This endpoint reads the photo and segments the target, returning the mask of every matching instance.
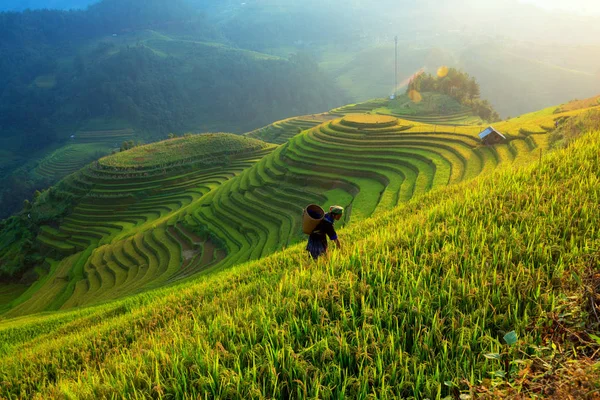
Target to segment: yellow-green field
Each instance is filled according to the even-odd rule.
[[[106,168],[133,169],[154,168],[175,163],[186,163],[190,161],[204,158],[229,156],[245,151],[259,150],[265,147],[264,143],[246,137],[229,134],[204,134],[200,135],[189,135],[151,144],[136,147],[126,152],[120,152],[100,160],[100,166]]]
[[[242,264],[184,283],[97,306],[0,321],[0,397],[12,398],[327,398],[467,398],[530,397],[581,398],[599,391],[598,344],[591,335],[599,327],[590,304],[590,290],[596,290],[600,217],[600,132],[596,130],[563,149],[525,166],[506,168],[460,184],[438,186],[437,190],[382,210],[339,231],[343,247],[315,263],[309,260],[300,244],[257,261]],[[221,185],[213,194],[229,188],[254,186],[269,178],[269,171],[281,171],[281,160],[296,158],[311,136],[306,132],[292,141],[283,157],[278,149],[254,166],[255,176],[245,172]],[[226,196],[213,195],[212,200],[233,223],[253,215],[251,211],[233,212],[238,192],[230,191],[231,203],[224,203]],[[161,259],[160,237],[134,239],[139,247],[155,247],[147,256]],[[191,206],[190,218],[202,214]],[[577,382],[571,376],[586,377]],[[62,263],[76,262],[72,257]]]
[[[271,143],[278,144],[282,144],[286,142],[294,136],[303,131],[314,127],[322,123],[336,118],[336,116],[329,113],[317,114],[285,119],[245,134],[246,136],[262,140]]]
[[[588,108],[559,114],[548,109],[496,124],[496,128],[507,135],[507,142],[494,146],[483,146],[477,136],[482,126],[433,125],[384,115],[356,113],[356,106],[350,106],[348,115],[331,120],[333,114],[321,117],[312,127],[293,134],[285,144],[275,146],[250,137],[224,134],[193,135],[139,147],[101,159],[63,180],[55,189],[61,197],[75,199],[64,218],[43,223],[35,239],[44,257],[39,280],[25,292],[0,305],[0,311],[10,317],[108,302],[133,293],[155,288],[266,256],[305,239],[299,222],[305,204],[342,205],[347,209],[340,226],[353,226],[431,191],[489,174],[500,167],[505,168],[538,160],[550,147],[550,131],[556,120],[585,113]],[[382,102],[375,100],[361,107],[380,107]]]

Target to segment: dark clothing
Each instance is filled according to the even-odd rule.
[[[327,213],[310,235],[306,249],[310,254],[312,258],[316,260],[321,255],[327,251],[328,245],[327,236],[331,240],[337,240],[337,235],[334,226],[334,220],[331,214]]]

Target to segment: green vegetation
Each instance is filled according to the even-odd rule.
[[[136,148],[109,156],[69,177],[27,207],[23,214],[10,220],[3,231],[2,272],[9,276],[31,275],[42,261],[48,282],[37,294],[12,303],[10,315],[19,315],[48,309],[65,308],[118,298],[124,294],[159,286],[209,269],[222,268],[269,255],[302,239],[299,217],[304,203],[339,204],[348,208],[342,224],[353,224],[437,188],[471,179],[496,168],[539,158],[539,151],[550,148],[548,126],[586,111],[580,110],[556,115],[549,109],[495,125],[509,137],[507,143],[491,147],[482,147],[477,137],[481,126],[433,125],[376,114],[355,114],[356,110],[383,109],[388,101],[377,100],[334,110],[315,119],[323,123],[304,131],[293,124],[313,120],[307,117],[283,121],[241,137],[227,134],[190,135]],[[276,130],[289,129],[290,141],[272,152],[273,148],[248,136]],[[46,297],[53,292],[54,302],[37,302],[37,296]],[[70,270],[66,276],[58,275],[56,264]],[[65,284],[59,290],[55,284],[57,277]],[[349,112],[344,118],[329,119],[344,112]],[[72,254],[78,258],[65,263]]]
[[[0,218],[6,218],[22,207],[23,200],[34,196],[34,192],[46,189],[66,176],[77,171],[89,163],[115,150],[120,142],[125,140],[132,142],[136,137],[136,132],[131,129],[120,129],[114,120],[110,125],[99,121],[93,121],[86,128],[76,132],[57,148],[29,155],[29,161],[21,160],[25,164],[17,168],[8,168],[0,173],[5,179],[4,184],[0,189],[0,204],[4,205],[0,212]]]
[[[103,119],[123,121],[143,134],[143,139],[156,139],[170,132],[214,129],[242,132],[297,112],[318,112],[339,103],[343,96],[308,56],[295,54],[284,58],[238,48],[223,38],[217,26],[185,1],[152,0],[141,3],[137,0],[104,0],[84,11],[58,11],[42,10],[23,13],[0,13],[0,34],[7,39],[0,44],[0,50],[6,55],[0,64],[0,129],[8,136],[28,135],[29,140],[23,143],[27,150],[44,148],[64,136],[64,131],[83,126],[91,120]],[[246,86],[249,81],[255,89],[250,93]],[[281,100],[273,103],[275,97]]]
[[[551,141],[556,147],[567,147],[572,142],[579,137],[580,132],[591,130],[600,125],[600,107],[597,107],[587,112],[571,117],[564,117],[557,120],[556,125],[557,125],[556,129],[552,132]]]
[[[519,46],[500,49],[486,42],[504,25],[500,17],[491,28],[475,8],[468,18],[491,32],[482,39],[455,25],[465,8],[441,6],[440,16],[423,17],[422,9],[390,0],[357,0],[338,9],[339,2],[243,2],[228,0],[104,0],[84,11],[0,13],[0,174],[0,210],[18,204],[21,211],[0,223],[0,399],[45,398],[291,398],[358,399],[585,398],[600,392],[600,275],[597,268],[600,255],[600,105],[597,98],[571,102],[502,121],[480,93],[529,110],[528,98],[549,99],[548,93],[571,85],[556,78],[556,90],[537,86],[536,76],[552,70],[552,77],[574,77],[575,86],[590,91],[598,79],[561,52],[561,67],[542,54],[519,54]],[[346,210],[337,227],[342,245],[315,262],[307,256],[300,222],[304,206],[341,204]],[[399,78],[414,76],[391,89],[392,54],[386,46],[371,48],[402,24]],[[407,93],[392,100],[379,98],[311,115],[346,102],[340,84],[358,102],[367,90],[380,97],[408,85]],[[498,145],[483,145],[478,134],[490,123],[507,138]],[[476,66],[488,82],[484,91],[468,74],[440,65]],[[187,131],[224,131],[249,133],[191,135]],[[519,74],[505,59],[531,68]],[[591,61],[599,58],[592,46],[582,51]],[[541,21],[532,17],[523,33]]]
[[[99,165],[104,168],[111,167],[121,169],[143,169],[152,167],[156,168],[174,163],[187,163],[193,160],[216,158],[233,155],[242,152],[261,150],[268,146],[264,142],[251,138],[229,134],[218,134],[187,135],[183,137],[136,147],[129,151],[118,153],[100,160]]]
[[[168,227],[164,225],[166,217],[197,200],[226,180],[235,176],[272,150],[272,146],[254,139],[229,134],[193,135],[140,147],[104,158],[63,179],[58,185],[42,193],[20,214],[7,220],[3,227],[0,273],[5,276],[18,276],[32,272],[34,267],[47,258],[59,261],[73,254],[79,254],[79,260],[67,276],[60,276],[70,285],[65,284],[62,303],[72,294],[83,290],[78,281],[85,278],[84,285],[97,274],[86,270],[86,264],[94,249],[115,239],[132,238],[124,246],[125,254],[108,259],[96,258],[95,265],[113,262],[121,268],[138,268],[141,260],[154,250],[154,235],[166,234]],[[196,263],[210,264],[225,257],[207,235],[199,238],[184,230],[180,233],[159,239],[160,243],[170,243],[166,253],[157,253],[153,262],[149,258],[145,260],[147,265],[178,259],[181,251],[177,242],[188,240],[193,254],[205,256],[193,258]],[[162,156],[146,163],[135,160],[146,148]],[[132,162],[141,162],[140,168],[130,168]],[[156,277],[149,273],[146,280],[151,281]],[[137,284],[144,286],[146,281],[138,279]],[[158,227],[162,233],[151,231]],[[187,149],[180,146],[187,143]],[[41,306],[49,306],[48,301]]]
[[[496,167],[535,160],[551,145],[546,125],[585,111],[580,110],[558,115],[546,110],[496,125],[509,138],[506,143],[492,147],[482,147],[477,136],[482,127],[430,125],[383,115],[353,113],[366,105],[352,105],[348,116],[330,120],[331,115],[322,117],[325,123],[295,134],[288,143],[276,149],[252,138],[221,134],[190,136],[139,147],[107,157],[64,180],[53,192],[65,199],[57,204],[42,196],[30,206],[31,220],[21,216],[21,224],[10,225],[15,238],[26,237],[29,243],[24,254],[19,239],[7,240],[3,251],[4,271],[9,274],[22,273],[43,260],[49,260],[47,282],[36,293],[13,302],[8,315],[20,315],[49,309],[66,308],[111,300],[135,292],[167,284],[196,274],[223,268],[266,256],[302,240],[299,217],[305,203],[341,204],[348,210],[341,225],[356,224],[368,217],[382,213],[433,189],[456,184],[493,171]],[[39,215],[45,203],[50,215],[43,219]],[[381,107],[382,101],[372,101],[367,107]],[[54,301],[39,302],[38,298],[47,298],[54,296]],[[23,224],[34,227],[22,234]],[[58,277],[63,287],[55,285]]]
[[[470,125],[442,125],[450,116],[412,116],[413,121],[379,114],[356,114],[357,110],[384,110],[391,103],[386,100],[375,100],[363,104],[351,105],[313,118],[305,117],[282,121],[244,136],[225,134],[187,135],[117,153],[91,164],[26,205],[22,213],[6,222],[2,231],[3,245],[0,255],[2,275],[32,281],[38,276],[37,288],[10,302],[8,315],[20,315],[113,300],[126,294],[157,287],[194,275],[264,257],[303,239],[300,227],[300,216],[305,203],[340,204],[347,208],[342,225],[352,225],[440,187],[457,184],[502,167],[538,159],[551,145],[549,132],[556,123],[586,113],[585,109],[556,114],[550,108],[495,125],[507,137],[507,142],[493,147],[482,146],[477,135],[484,128]],[[272,141],[279,142],[284,134],[292,138],[278,148],[249,137],[273,132]],[[313,128],[304,130],[296,124],[313,122]],[[430,118],[436,125],[419,122],[418,118]],[[344,118],[330,119],[347,112]]]
[[[596,389],[597,370],[581,358],[598,350],[591,334],[599,328],[590,305],[588,289],[598,287],[594,267],[600,242],[596,228],[600,223],[597,207],[600,187],[598,130],[530,167],[510,168],[487,177],[438,190],[341,231],[346,247],[315,264],[307,259],[301,244],[256,262],[244,264],[191,282],[91,308],[0,322],[0,397],[136,397],[311,398],[386,398],[405,397],[440,399],[448,396],[473,395],[528,397],[547,395],[549,389],[560,398],[579,397]],[[286,150],[290,159],[310,137],[307,133],[294,138]],[[570,382],[567,367],[587,373],[590,379]],[[252,180],[245,173],[221,186]],[[274,162],[271,155],[251,169]],[[158,241],[147,240],[161,256]]]
[[[580,100],[575,100],[562,105],[553,112],[557,113],[561,113],[576,110],[600,106],[600,95],[591,98]]]
[[[476,125],[483,122],[479,116],[474,115],[473,111],[468,107],[462,105],[449,96],[439,93],[428,92],[419,94],[418,102],[410,98],[408,94],[397,96],[396,99],[389,101],[387,105],[383,107],[374,109],[373,112],[383,114],[389,114],[401,118],[431,124],[458,125]]]
[[[224,131],[242,133],[291,115],[323,111],[346,101],[344,96],[307,54],[286,54],[285,58],[239,48],[223,37],[218,26],[185,0],[123,0],[103,0],[86,10],[74,11],[39,10],[20,13],[0,13],[0,54],[0,147],[6,154],[0,154],[0,180],[9,182],[0,189],[0,219],[17,211],[20,204],[39,190],[57,182],[65,173],[92,160],[78,152],[70,166],[50,166],[48,172],[32,172],[38,161],[62,156],[53,152],[70,152],[59,148],[71,143],[70,136],[85,131],[135,131],[135,139],[146,143],[162,139],[169,133]],[[108,134],[101,140],[118,149],[123,140],[116,141]],[[99,156],[109,153],[102,147]],[[62,171],[54,176],[54,169]]]
[[[289,139],[303,131],[321,124],[326,121],[336,118],[336,116],[329,113],[323,114],[316,114],[298,117],[289,118],[252,131],[246,134],[247,136],[265,141],[271,143],[278,144],[282,144],[288,141]]]
[[[33,172],[41,177],[46,178],[48,182],[57,181],[72,173],[77,171],[87,164],[109,153],[110,147],[106,146],[100,146],[96,143],[89,144],[69,144],[60,148],[40,161],[38,165]],[[81,141],[76,142],[81,143]]]

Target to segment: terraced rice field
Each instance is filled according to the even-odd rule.
[[[446,96],[442,95],[427,93],[423,102],[428,104],[422,105],[412,102],[406,95],[400,96],[397,100],[379,99],[371,100],[363,103],[348,105],[331,110],[330,113],[334,115],[340,116],[357,113],[366,113],[386,115],[390,115],[398,118],[421,123],[433,125],[476,125],[483,121],[478,117],[473,115],[471,110],[459,104],[454,100]],[[442,112],[439,110],[445,108],[448,102],[448,110]]]
[[[84,131],[76,132],[66,145],[58,149],[40,161],[34,172],[35,175],[42,177],[54,182],[66,176],[79,170],[87,164],[104,156],[114,149],[118,149],[122,142],[135,139],[135,132],[131,129],[124,129],[120,130]]]
[[[340,232],[345,246],[317,262],[309,261],[300,245],[269,257],[174,286],[93,307],[0,321],[0,398],[298,398],[351,399],[546,398],[592,398],[598,387],[598,323],[591,308],[596,287],[600,216],[596,210],[600,193],[600,132],[594,131],[537,164],[501,171],[493,176],[444,188]],[[112,278],[99,273],[103,280],[89,283],[97,296],[106,296],[105,285],[129,285],[136,281],[116,272]],[[107,258],[107,247],[92,255],[91,271]],[[146,242],[161,253],[158,234]],[[72,260],[68,259],[52,268],[63,268]],[[173,226],[169,233],[180,235]]]
[[[105,146],[99,146],[95,144],[69,144],[62,147],[43,159],[41,161],[34,171],[36,175],[52,180],[59,179],[77,171],[88,163],[108,153],[109,148]]]
[[[434,125],[438,124],[445,125],[469,125],[481,122],[481,119],[472,115],[471,111],[463,111],[439,116],[420,116],[395,112],[390,112],[386,114],[405,119],[418,122]]]
[[[342,115],[350,114],[354,113],[359,114],[364,113],[368,113],[377,108],[385,107],[389,104],[389,100],[385,99],[374,99],[362,103],[346,105],[341,107],[336,108],[330,111],[331,114]]]
[[[240,174],[273,150],[274,146],[252,139],[229,135],[213,135],[220,149],[208,155],[198,151],[196,156],[164,163],[164,158],[171,155],[177,141],[209,140],[206,136],[175,139],[161,144],[169,150],[157,159],[157,164],[148,163],[140,167],[119,166],[118,160],[126,161],[121,153],[93,163],[62,181],[58,188],[62,192],[78,197],[78,201],[70,213],[56,226],[42,226],[37,239],[48,256],[48,263],[52,266],[50,276],[38,293],[53,292],[56,307],[73,307],[115,298],[130,293],[158,286],[199,272],[216,264],[226,257],[226,247],[211,238],[210,232],[187,229],[171,218],[226,181]],[[39,303],[36,295],[12,310],[12,315],[40,311],[49,305]],[[68,276],[61,272],[66,262],[68,266]],[[160,146],[152,145],[153,151],[160,153]],[[57,282],[62,283],[57,291]]]
[[[285,119],[247,133],[246,136],[259,139],[273,144],[284,144],[293,137],[304,131],[331,120],[345,116],[355,114],[360,115],[368,113],[373,114],[388,115],[425,124],[438,125],[475,125],[482,122],[480,118],[472,115],[471,111],[463,106],[458,105],[454,100],[442,95],[429,94],[436,102],[451,101],[455,107],[460,109],[455,112],[450,112],[443,115],[423,115],[420,108],[416,110],[412,109],[401,112],[402,108],[391,108],[398,100],[391,101],[387,99],[375,99],[360,103],[347,105],[333,109],[327,113],[308,115]]]
[[[435,188],[458,183],[492,171],[500,165],[507,165],[526,157],[536,157],[538,147],[547,147],[546,134],[509,137],[509,142],[495,147],[482,146],[478,136],[481,127],[464,127],[464,132],[456,132],[457,126],[432,126],[380,115],[349,114],[345,117],[329,121],[295,136],[285,144],[235,179],[224,184],[186,212],[184,219],[185,227],[205,226],[221,238],[227,245],[229,254],[226,265],[264,256],[303,239],[300,218],[304,204],[316,203],[328,206],[335,203],[347,208],[343,224],[359,221],[374,214],[385,211]]]
[[[246,136],[262,140],[271,143],[278,144],[282,144],[303,131],[314,127],[326,121],[336,118],[336,116],[326,113],[324,114],[317,114],[291,118],[279,121],[265,127],[253,131],[246,134]]]
[[[495,125],[509,140],[497,146],[483,146],[477,135],[482,128],[477,126],[431,125],[384,115],[350,113],[341,118],[323,117],[324,122],[295,135],[282,146],[270,145],[247,136],[219,135],[214,143],[210,135],[169,140],[159,144],[145,146],[101,160],[64,179],[55,189],[78,199],[71,212],[55,224],[42,227],[37,239],[45,250],[48,273],[29,291],[14,302],[8,315],[20,315],[46,310],[82,306],[110,300],[132,293],[165,285],[207,271],[262,257],[305,239],[300,226],[303,207],[313,202],[328,207],[338,203],[346,208],[341,226],[355,223],[440,187],[456,184],[494,171],[497,167],[539,158],[539,151],[549,148],[548,127],[555,119],[583,112],[575,111],[558,115],[548,109]],[[184,152],[179,144],[188,141]],[[145,158],[136,165],[135,158]]]
[[[136,138],[135,131],[129,128],[127,129],[105,130],[99,130],[79,131],[75,133],[74,143],[97,143],[106,144],[117,149],[123,141],[133,140]]]

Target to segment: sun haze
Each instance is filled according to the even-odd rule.
[[[575,0],[567,2],[562,0],[521,0],[522,2],[532,4],[548,10],[562,10],[584,15],[600,15],[600,3],[594,0]]]

